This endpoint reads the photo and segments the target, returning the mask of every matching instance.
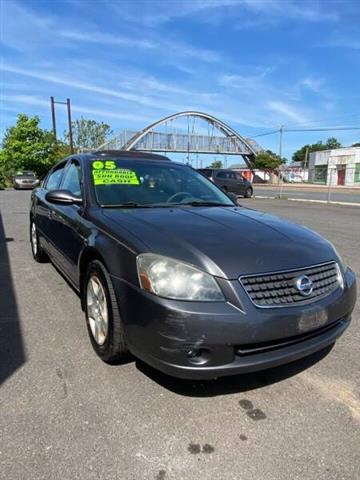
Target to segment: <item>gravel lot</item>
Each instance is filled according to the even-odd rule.
[[[0,229],[0,478],[8,480],[73,480],[77,479],[140,480],[200,479],[205,480],[292,480],[360,479],[360,325],[360,305],[356,306],[351,327],[332,350],[294,364],[249,376],[232,377],[209,382],[187,382],[168,378],[135,361],[121,366],[107,366],[96,357],[89,343],[78,297],[51,264],[37,264],[32,261],[28,239],[28,218],[29,192],[0,191],[1,218]],[[332,241],[359,276],[360,270],[360,209],[355,207],[251,199],[242,201],[244,205],[275,213],[316,230]]]

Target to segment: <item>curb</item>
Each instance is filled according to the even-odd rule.
[[[257,195],[252,198],[259,199],[271,199],[284,200],[302,202],[307,202],[325,204],[339,205],[346,206],[353,206],[360,207],[360,203],[351,202],[331,201],[323,200],[311,199],[307,199],[289,198],[283,199],[271,196],[259,196]]]

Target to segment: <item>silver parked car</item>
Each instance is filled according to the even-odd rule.
[[[32,189],[40,185],[40,181],[35,173],[31,171],[22,171],[16,173],[13,178],[13,185],[15,189]]]

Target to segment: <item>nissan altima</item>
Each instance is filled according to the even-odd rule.
[[[332,244],[311,230],[262,212],[240,206],[216,185],[187,165],[176,163],[163,156],[137,152],[102,151],[89,154],[74,155],[62,161],[51,169],[41,186],[32,193],[30,216],[30,239],[34,260],[40,262],[49,258],[79,293],[91,344],[99,357],[106,362],[117,362],[132,354],[165,373],[184,378],[203,379],[264,369],[296,360],[333,344],[349,325],[356,298],[355,274],[344,263]]]

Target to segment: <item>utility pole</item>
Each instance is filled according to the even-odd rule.
[[[304,169],[306,169],[308,160],[309,147],[307,147],[305,152],[304,165]]]
[[[52,118],[53,132],[56,140],[56,121],[55,108],[55,104],[59,104],[66,105],[67,107],[68,124],[70,149],[72,155],[74,153],[73,140],[72,130],[71,111],[70,99],[68,97],[66,101],[67,102],[60,101],[56,101],[53,96],[50,97]]]
[[[56,125],[55,108],[55,101],[53,96],[51,96],[50,99],[51,103],[51,107],[52,121],[53,133],[56,140]]]
[[[72,129],[71,110],[70,100],[68,97],[66,101],[67,107],[68,118],[69,136],[70,150],[72,155],[74,153],[73,140]]]
[[[282,124],[279,131],[280,136],[279,139],[279,155],[280,159],[282,158],[283,154],[283,139],[284,127]],[[283,197],[282,196],[282,191],[283,181],[281,181],[281,176],[280,165],[279,168],[278,178],[279,192],[279,198]]]

